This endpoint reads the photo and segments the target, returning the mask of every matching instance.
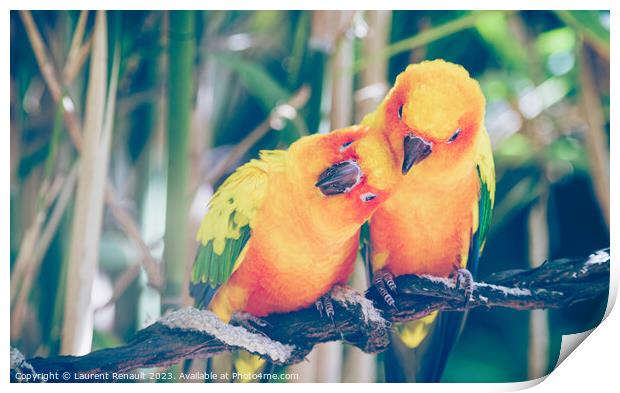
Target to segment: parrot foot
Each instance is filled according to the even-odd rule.
[[[457,289],[464,292],[466,306],[472,299],[472,296],[474,288],[474,279],[472,273],[467,269],[459,268],[461,269],[456,270],[455,274],[456,276],[455,281]]]
[[[394,276],[386,270],[382,269],[374,272],[373,284],[376,288],[379,294],[388,305],[389,306],[397,310],[396,303],[395,299],[389,292],[397,293],[397,287],[394,281]]]
[[[323,310],[325,313],[325,315],[333,321],[333,318],[335,314],[334,307],[329,294],[324,295],[315,302],[315,305],[321,317],[323,317]]]
[[[383,279],[383,280],[387,286],[392,292],[397,293],[397,287],[394,280],[394,275],[388,271],[384,270],[382,271]]]
[[[232,315],[231,321],[235,324],[239,325],[255,333],[262,333],[255,327],[264,327],[269,326],[269,323],[264,320],[253,315],[245,312],[238,312]]]

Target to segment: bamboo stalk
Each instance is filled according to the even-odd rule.
[[[530,311],[529,328],[528,351],[528,379],[533,380],[544,376],[547,374],[549,363],[549,333],[548,310],[534,310]],[[539,267],[542,262],[548,259],[549,255],[549,231],[547,219],[548,191],[548,184],[544,184],[544,189],[539,199],[530,211],[528,218],[529,260],[530,267],[535,268]]]
[[[579,54],[580,66],[581,100],[581,105],[588,127],[586,134],[586,142],[585,146],[587,151],[591,170],[591,179],[593,184],[596,197],[608,228],[610,224],[610,164],[609,147],[606,141],[605,120],[595,82],[595,76],[592,61],[592,50],[584,43]]]
[[[23,279],[23,276],[31,259],[34,249],[40,234],[41,228],[47,215],[47,210],[52,202],[56,199],[58,193],[54,193],[55,188],[50,186],[51,181],[45,178],[41,183],[36,199],[33,217],[29,225],[26,229],[22,237],[19,248],[19,252],[11,275],[11,283],[10,287],[11,297],[11,305],[12,305],[18,293],[18,286]]]
[[[35,25],[34,20],[30,12],[31,11],[21,11],[19,13],[31,43],[35,57],[38,63],[43,77],[51,93],[55,97],[60,97],[62,91],[61,86],[57,79],[53,76],[56,72],[53,64],[49,59],[47,49],[39,32]]]
[[[133,282],[140,274],[140,264],[133,264],[126,268],[116,280],[113,286],[113,291],[112,295],[108,301],[103,305],[98,307],[95,311],[96,312],[116,303],[121,297]]]
[[[22,243],[11,277],[11,314],[12,338],[17,339],[23,334],[22,329],[27,308],[27,302],[43,258],[47,251],[61,219],[73,187],[73,173],[77,169],[72,169],[68,180],[63,175],[59,175],[52,179],[51,172],[57,157],[56,153],[58,138],[62,128],[62,116],[67,122],[68,116],[76,114],[67,112],[73,110],[73,106],[62,105],[67,101],[60,96],[57,88],[60,84],[54,74],[55,70],[48,56],[48,51],[37,29],[29,12],[24,11],[21,16],[38,63],[58,108],[52,134],[52,140],[44,168],[45,177],[40,185],[35,209],[36,213],[34,221],[27,231]],[[58,200],[52,212],[48,218],[48,210],[58,195]],[[64,185],[68,190],[60,190]],[[70,124],[77,124],[76,120]],[[81,66],[74,67],[79,70]]]
[[[21,116],[18,116],[18,104],[20,100],[19,93],[19,83],[11,76],[10,83],[10,162],[10,169],[9,176],[11,187],[14,183],[16,172],[21,155],[21,138],[18,132],[21,130],[22,126]]]
[[[61,95],[60,80],[49,58],[45,45],[29,11],[19,11],[23,21],[40,70],[56,104],[62,103],[64,111],[63,116],[66,125],[72,142],[78,152],[82,153],[82,126],[75,110],[72,99],[67,95]],[[116,191],[112,183],[108,181],[105,194],[105,201],[115,219],[129,238],[133,240],[143,254],[143,258],[140,259],[147,274],[151,286],[159,288],[161,282],[158,263],[151,255],[148,247],[142,238],[138,225],[130,214],[124,209],[120,207]],[[89,43],[82,46],[81,52],[90,47]],[[86,56],[82,54],[83,60],[80,60],[83,65]]]
[[[107,24],[105,11],[98,11],[93,32],[94,37],[86,102],[83,149],[80,165],[75,207],[68,261],[68,266],[61,352],[65,354],[76,354],[85,353],[90,350],[93,332],[91,298],[92,288],[98,264],[99,242],[100,238],[111,134],[111,121],[114,109],[115,89],[114,75],[118,76],[118,59],[116,57],[107,105],[106,100],[108,90],[107,81],[108,48],[107,33]]]
[[[11,314],[11,337],[14,341],[21,335],[25,314],[27,297],[30,293],[33,281],[38,273],[42,261],[68,205],[70,198],[73,194],[77,177],[77,168],[79,164],[76,163],[66,178],[62,179],[61,189],[55,205],[45,226],[40,230],[39,220],[37,220],[36,236],[37,240],[35,244],[26,244],[22,243],[22,248],[20,248],[20,256],[26,249],[28,260],[22,265],[25,266],[25,271],[19,276],[15,273],[11,278],[11,299],[15,293],[15,300]],[[13,283],[20,284],[19,290],[13,288]]]
[[[49,58],[48,51],[29,11],[20,11],[20,16],[23,22],[41,73],[55,102],[58,103],[63,102],[64,108],[64,116],[70,136],[78,150],[81,148],[82,140],[82,136],[79,130],[81,127],[75,113],[74,105],[65,105],[65,100],[72,100],[62,93],[62,87],[57,76],[57,72]]]
[[[44,177],[40,185],[36,199],[34,211],[34,218],[24,234],[17,258],[11,273],[11,298],[12,316],[17,308],[21,308],[16,305],[15,300],[17,296],[24,298],[25,294],[19,293],[25,288],[29,288],[29,284],[24,277],[26,272],[36,267],[31,265],[38,265],[36,254],[39,252],[43,255],[47,249],[48,243],[40,239],[42,226],[48,215],[48,210],[58,195],[64,183],[63,175],[52,177],[51,171],[56,158],[57,138],[61,131],[61,124],[62,108],[59,106],[55,116],[54,126],[52,132],[52,139],[44,166]]]
[[[86,24],[88,17],[88,10],[82,10],[79,17],[71,42],[66,64],[63,70],[63,75],[65,84],[69,84],[73,79],[77,73],[76,69],[80,68],[79,63],[80,53],[84,51],[80,50],[83,48],[82,43],[85,31]]]
[[[331,100],[330,127],[332,130],[345,127],[351,124],[353,111],[353,75],[349,73],[344,72],[347,68],[351,67],[353,63],[353,42],[345,36],[339,40],[336,51],[332,59],[331,80],[332,89]],[[344,19],[350,19],[347,14],[340,16]]]
[[[361,75],[361,86],[356,92],[355,96],[356,100],[356,108],[355,112],[358,123],[368,113],[374,110],[381,101],[387,92],[388,88],[387,76],[388,58],[383,58],[376,61],[370,62],[367,67],[362,70]],[[392,11],[366,11],[366,19],[368,26],[368,36],[363,40],[362,53],[363,59],[372,58],[384,49],[388,43],[391,24]]]
[[[67,62],[63,71],[65,85],[71,85],[79,73],[82,69],[90,52],[92,44],[92,37],[87,40],[87,42],[80,46],[75,56],[72,60]]]
[[[166,207],[166,226],[164,240],[164,289],[162,301],[162,313],[171,308],[177,308],[182,305],[182,295],[187,290],[183,286],[185,267],[187,261],[188,215],[189,210],[188,189],[190,148],[189,143],[193,96],[193,68],[195,52],[195,14],[191,11],[170,11],[169,47],[169,71],[167,136],[168,136],[167,192]]]

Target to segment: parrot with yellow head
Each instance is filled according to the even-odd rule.
[[[219,188],[212,198],[197,235],[200,244],[193,268],[191,291],[198,305],[213,311],[222,321],[229,322],[235,312],[244,312],[258,318],[274,313],[290,312],[316,304],[320,312],[333,317],[333,307],[326,295],[334,285],[346,282],[352,271],[358,250],[360,228],[378,206],[389,197],[392,188],[402,177],[399,166],[394,164],[386,145],[377,141],[382,135],[368,133],[367,127],[356,126],[331,132],[304,137],[292,144],[287,151],[263,151],[260,157],[238,168]],[[238,371],[255,372],[263,363],[257,357],[249,358],[245,355],[236,364]]]
[[[397,77],[395,84],[377,110],[364,118],[361,124],[371,128],[370,132],[382,134],[394,156],[402,160],[402,172],[405,177],[392,194],[373,214],[369,222],[368,263],[372,271],[372,281],[389,306],[395,306],[393,295],[397,290],[393,277],[406,274],[425,274],[443,277],[454,277],[459,285],[471,285],[489,228],[494,201],[495,187],[494,165],[490,141],[484,125],[485,100],[478,83],[461,66],[441,60],[434,60],[411,65]],[[436,312],[422,319],[397,326],[397,336],[387,357],[400,359],[400,364],[415,364],[406,370],[400,370],[392,364],[386,366],[386,377],[393,381],[409,381],[414,374],[416,381],[433,382],[440,380],[449,354],[457,340],[465,320],[465,313]]]

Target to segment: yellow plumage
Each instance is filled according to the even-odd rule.
[[[270,171],[282,170],[286,155],[286,151],[261,151],[259,160],[254,159],[240,167],[221,185],[210,201],[208,207],[209,213],[204,216],[195,239],[205,246],[209,241],[213,241],[214,252],[221,255],[223,253],[226,239],[239,239],[241,227],[248,225],[252,228],[253,220],[267,193],[268,175]],[[226,221],[229,225],[221,225]]]

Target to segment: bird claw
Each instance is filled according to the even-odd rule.
[[[387,270],[382,269],[375,272],[373,279],[373,284],[376,288],[379,294],[383,299],[387,305],[397,310],[396,302],[393,296],[388,292],[391,291],[396,294],[397,292],[397,287],[394,280],[394,276]]]
[[[397,293],[397,287],[394,280],[394,276],[390,273],[386,271],[383,278],[384,281],[388,287],[392,292]]]
[[[315,302],[315,305],[321,317],[323,317],[323,311],[325,311],[325,315],[333,321],[333,318],[335,314],[334,307],[329,294],[324,295]]]
[[[391,292],[397,293],[397,287],[394,280],[394,275],[390,272],[384,269],[382,269],[375,272],[375,283],[379,280],[383,282],[388,288]]]
[[[249,330],[253,330],[255,333],[260,331],[254,327],[257,326],[263,328],[269,326],[268,322],[249,313],[243,312],[238,312],[232,315],[232,321],[236,324],[244,327]]]
[[[472,296],[474,288],[474,279],[472,273],[468,269],[460,268],[455,271],[455,277],[456,288],[464,293],[465,301],[466,306],[472,299]]]

